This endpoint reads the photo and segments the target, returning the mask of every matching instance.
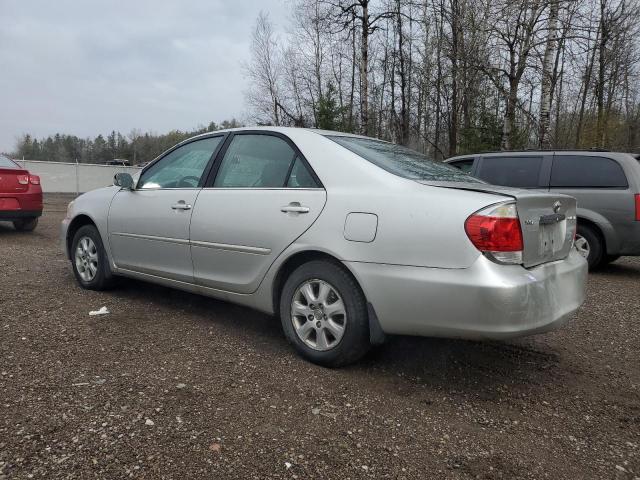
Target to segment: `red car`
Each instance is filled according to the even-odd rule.
[[[36,227],[43,208],[43,197],[39,177],[30,173],[5,156],[0,155],[0,221],[11,221],[17,231],[33,231]]]

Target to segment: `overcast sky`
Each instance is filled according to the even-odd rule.
[[[246,113],[243,92],[247,87],[240,64],[248,59],[250,35],[256,16],[261,9],[269,13],[272,21],[281,27],[286,21],[286,2],[279,0],[0,0],[0,151],[13,151],[17,137],[26,132],[41,137],[58,132],[90,137],[116,129],[126,134],[133,128],[160,133],[173,129],[190,129],[209,122],[241,117]]]

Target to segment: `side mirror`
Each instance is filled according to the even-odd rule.
[[[120,187],[124,189],[133,190],[134,188],[134,181],[132,177],[129,173],[116,173],[114,176],[114,185]]]

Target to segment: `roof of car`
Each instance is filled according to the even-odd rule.
[[[294,132],[307,131],[327,136],[344,136],[360,138],[376,138],[351,133],[336,131],[313,128],[305,127],[294,127],[272,126],[246,126],[244,127],[240,127],[218,130],[214,130],[197,135],[186,140],[190,140],[196,138],[210,136],[216,134],[231,132],[248,131],[264,131],[277,132],[285,134]]]
[[[629,153],[625,152],[619,152],[602,149],[558,149],[554,150],[512,150],[498,151],[478,152],[455,156],[444,160],[447,163],[480,155],[513,156],[525,156],[533,154],[542,154],[549,153],[561,155],[569,155],[578,154],[584,156],[605,156],[615,158],[627,158],[631,157],[636,159],[640,159],[640,154]]]

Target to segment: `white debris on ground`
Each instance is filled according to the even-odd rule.
[[[98,310],[90,311],[89,314],[91,316],[102,315],[109,314],[110,312],[105,305]]]

